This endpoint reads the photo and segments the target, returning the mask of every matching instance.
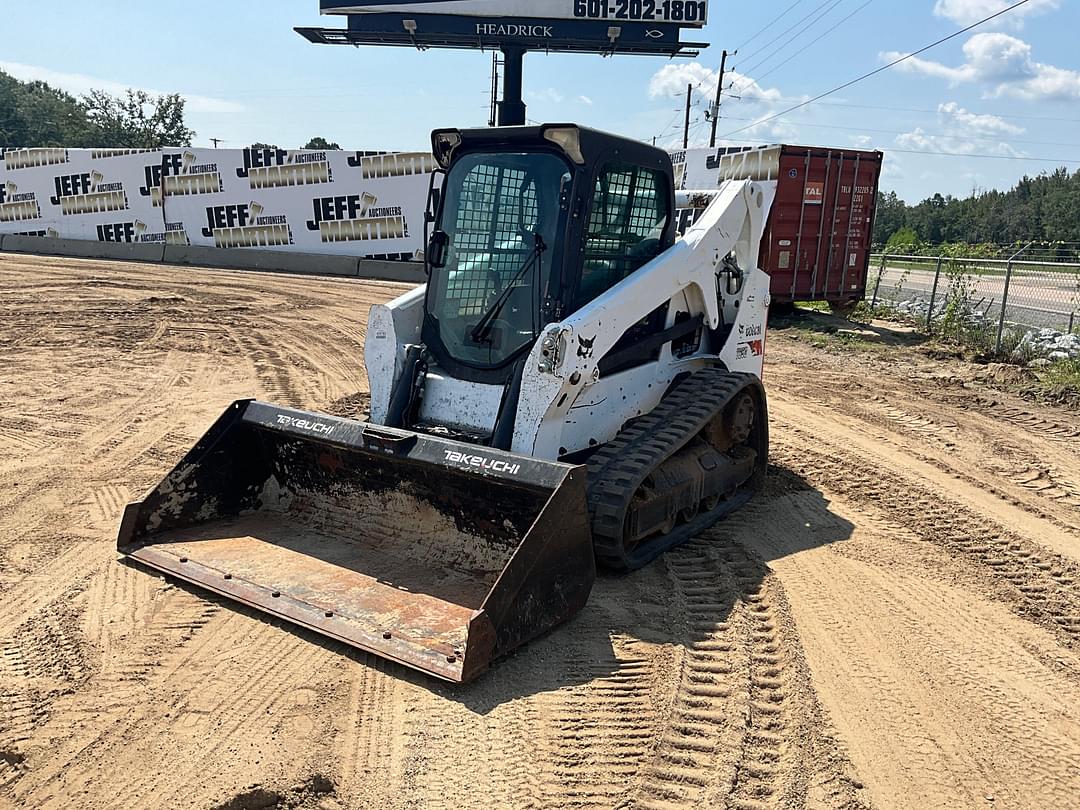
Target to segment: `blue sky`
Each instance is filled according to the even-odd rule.
[[[708,126],[702,116],[715,85],[722,47],[740,50],[729,62],[736,98],[725,98],[718,131],[736,143],[785,142],[880,148],[888,154],[882,186],[913,202],[938,191],[966,197],[975,188],[1010,187],[1018,177],[1063,166],[1080,170],[1080,4],[1075,0],[1031,0],[1018,10],[830,98],[765,124],[754,122],[883,64],[894,54],[911,52],[1009,3],[1005,0],[784,0],[752,3],[710,0],[710,25],[690,38],[713,43],[697,60],[529,54],[524,67],[529,120],[570,120],[667,145],[681,143],[682,95],[688,82],[696,86],[691,145],[708,145]],[[0,68],[22,78],[42,78],[77,93],[95,86],[114,91],[130,86],[188,95],[190,120],[201,146],[214,136],[233,148],[261,140],[295,148],[317,134],[356,149],[425,149],[432,127],[483,125],[488,115],[489,53],[311,45],[292,31],[294,25],[337,25],[340,18],[319,18],[316,0],[265,0],[261,3],[197,0],[180,3],[138,3],[131,0],[55,0],[46,7],[30,3],[4,4]],[[776,17],[781,19],[751,41],[752,36]]]

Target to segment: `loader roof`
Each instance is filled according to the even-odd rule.
[[[613,153],[621,155],[630,162],[641,165],[654,165],[671,171],[671,159],[666,151],[640,141],[570,123],[546,123],[541,125],[460,129],[439,129],[432,132],[432,147],[436,160],[444,169],[449,163],[453,152],[459,148],[471,151],[477,149],[509,149],[554,144],[560,147],[575,163],[589,165]]]

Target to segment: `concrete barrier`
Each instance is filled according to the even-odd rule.
[[[423,262],[406,261],[391,261],[360,258],[359,262],[358,271],[359,278],[396,281],[419,284],[426,283],[426,276]]]
[[[161,243],[123,243],[27,236],[5,235],[0,240],[0,250],[10,252],[29,253],[81,258],[102,259],[113,259],[130,261],[161,262],[165,246]]]
[[[166,245],[163,258],[164,263],[206,266],[233,269],[242,269],[303,274],[357,277],[358,257],[348,256],[256,250],[237,248],[228,249],[200,246]]]
[[[420,284],[426,281],[423,263],[366,259],[350,256],[232,248],[228,249],[200,246],[111,243],[82,240],[4,235],[0,237],[0,251],[76,257],[125,260],[220,268],[371,279]]]

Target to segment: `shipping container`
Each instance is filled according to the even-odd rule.
[[[771,293],[774,304],[801,301],[826,301],[839,308],[862,299],[866,290],[873,220],[883,156],[881,152],[792,145],[775,145],[743,148],[691,149],[672,153],[678,187],[687,190],[715,189],[726,179],[749,179],[767,184],[776,190],[760,251],[761,268],[772,276]],[[696,219],[697,210],[681,209],[680,229],[687,227]]]

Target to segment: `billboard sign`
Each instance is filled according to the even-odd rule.
[[[533,18],[549,20],[595,20],[627,23],[631,22],[673,24],[685,27],[703,27],[707,21],[708,0],[370,0],[366,2],[351,0],[321,0],[321,13],[346,15],[380,13],[431,14],[502,19],[513,18]]]
[[[349,17],[347,33],[358,37],[400,41],[408,45],[415,39],[430,45],[442,44],[450,48],[456,43],[467,48],[497,48],[503,45],[515,45],[538,50],[577,50],[591,52],[601,49],[637,50],[635,49],[679,48],[679,26],[667,24],[624,23],[617,26],[598,20],[562,20],[527,17],[514,18],[417,14],[407,15],[407,25],[401,13],[357,14]]]

